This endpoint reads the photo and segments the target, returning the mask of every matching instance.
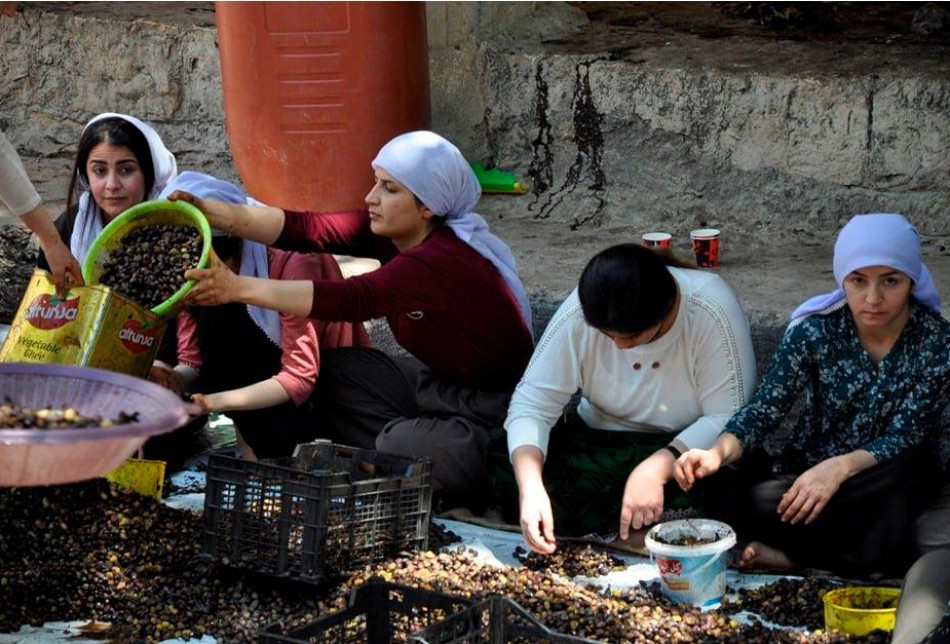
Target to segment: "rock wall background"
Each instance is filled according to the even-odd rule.
[[[950,242],[950,56],[946,45],[794,42],[645,29],[620,31],[592,24],[584,12],[566,3],[485,3],[430,3],[428,7],[433,128],[455,141],[467,156],[514,172],[533,187],[525,198],[483,198],[480,211],[505,232],[520,262],[552,261],[552,267],[526,267],[528,287],[537,301],[558,301],[577,266],[597,248],[648,229],[663,229],[683,238],[691,228],[708,225],[728,231],[730,244],[773,254],[788,246],[828,246],[838,226],[854,212],[904,211],[919,225],[927,244]],[[183,169],[197,169],[239,182],[227,145],[212,3],[23,3],[15,17],[0,19],[0,126],[23,156],[30,173],[55,215],[63,205],[72,156],[84,122],[104,110],[131,113],[156,124]],[[7,217],[0,232],[0,322],[8,321],[16,307],[32,253]],[[533,237],[555,241],[556,257],[548,260],[530,244]]]

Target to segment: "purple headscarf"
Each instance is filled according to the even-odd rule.
[[[844,280],[852,271],[871,266],[886,266],[900,271],[909,276],[914,283],[913,297],[923,305],[939,314],[941,303],[931,273],[923,262],[918,231],[900,214],[866,214],[854,216],[839,233],[834,249],[833,270],[839,288],[831,293],[814,297],[801,304],[792,314],[792,323],[810,314],[827,311],[843,303],[846,294],[841,286]]]

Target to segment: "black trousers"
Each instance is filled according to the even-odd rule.
[[[919,555],[938,549],[950,549],[950,471],[944,474],[943,486],[930,504],[917,518],[915,527],[916,535],[916,544]]]
[[[712,487],[707,493],[715,515],[734,527],[741,539],[758,541],[783,551],[799,566],[826,569],[842,575],[865,577],[875,573],[902,576],[915,557],[912,535],[913,519],[936,492],[940,474],[939,462],[933,451],[920,449],[867,469],[844,482],[815,521],[808,525],[783,523],[777,509],[780,499],[796,480],[797,474],[774,474],[772,460],[760,452],[750,454],[735,468],[725,468],[708,481]]]
[[[227,416],[233,421],[237,430],[258,459],[272,459],[289,456],[293,453],[298,444],[309,442],[317,437],[312,414],[313,404],[308,400],[298,407],[289,401],[273,407],[259,409],[227,412]]]
[[[490,501],[490,488],[486,464],[486,450],[491,437],[501,432],[511,394],[484,391],[454,385],[432,375],[424,365],[414,358],[390,356],[374,349],[346,347],[325,350],[321,354],[321,369],[313,399],[318,430],[321,436],[343,444],[411,457],[427,457],[433,461],[433,491],[445,507],[465,506],[480,512]]]

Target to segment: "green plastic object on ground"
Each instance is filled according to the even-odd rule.
[[[524,194],[528,192],[528,187],[524,184],[518,181],[514,175],[496,168],[486,170],[481,163],[475,162],[471,162],[471,166],[481,186],[483,193],[495,193]]]

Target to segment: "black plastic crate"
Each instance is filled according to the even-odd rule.
[[[209,459],[204,514],[203,556],[230,566],[268,575],[317,584],[342,576],[351,571],[407,551],[424,550],[427,544],[431,502],[431,462],[318,441],[298,446],[295,456],[282,459],[251,461],[213,454]]]
[[[416,633],[408,640],[412,644],[516,644],[541,643],[570,644],[599,644],[592,640],[559,633],[544,626],[514,601],[504,597],[494,596],[428,626]]]
[[[311,624],[283,633],[279,624],[269,625],[259,636],[259,644],[386,644],[409,641],[410,634],[471,605],[469,600],[440,593],[380,582],[371,582],[352,591],[349,606],[343,610],[320,619]]]

